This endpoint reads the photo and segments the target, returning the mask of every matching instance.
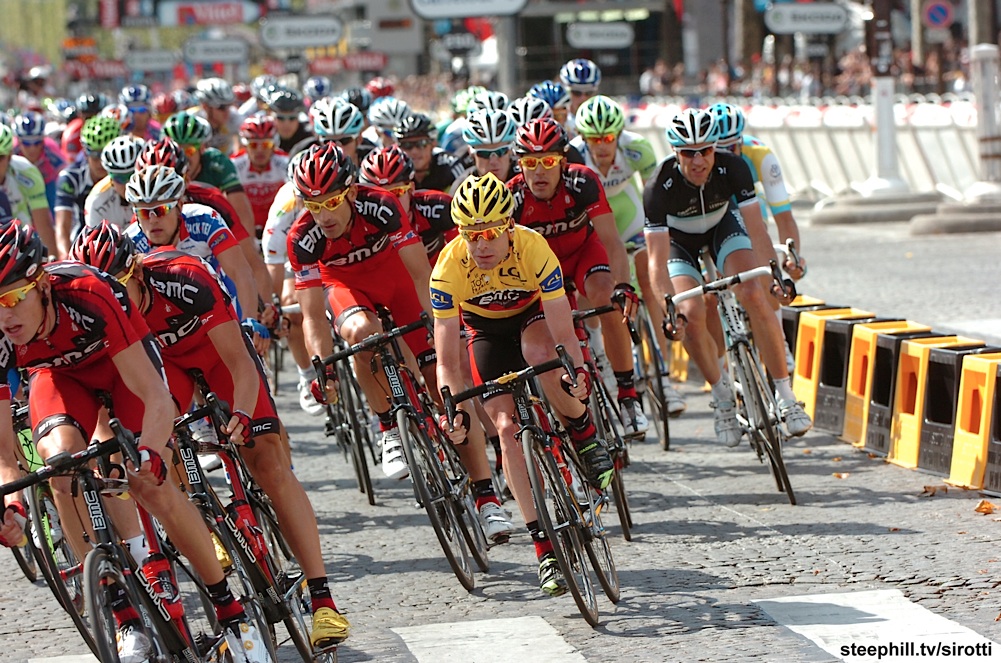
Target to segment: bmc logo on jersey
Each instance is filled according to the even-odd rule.
[[[363,216],[370,217],[374,217],[386,225],[394,219],[394,210],[390,207],[371,200],[364,200],[356,199],[355,204],[356,211]]]
[[[432,308],[436,310],[449,310],[453,308],[453,297],[449,294],[432,287],[430,290],[430,296]]]
[[[540,287],[543,293],[553,292],[563,287],[563,281],[561,268],[557,267],[554,271],[541,282]]]
[[[390,238],[388,235],[382,235],[371,247],[365,246],[356,249],[350,252],[345,256],[328,262],[325,264],[336,266],[345,266],[359,263],[370,258],[374,255],[380,252],[388,246]]]
[[[446,208],[444,204],[424,204],[417,202],[415,202],[414,206],[420,214],[429,219],[434,219],[443,218]]]

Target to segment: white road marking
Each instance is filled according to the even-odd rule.
[[[465,663],[523,663],[528,660],[534,663],[587,663],[582,654],[563,640],[555,629],[540,616],[470,621],[390,629],[403,639],[412,654],[422,663],[432,663],[453,661]]]
[[[90,655],[67,655],[65,656],[60,656],[44,658],[36,658],[28,659],[26,663],[99,663],[97,659]]]
[[[778,623],[809,639],[833,656],[852,663],[881,660],[896,663],[904,661],[963,661],[968,663],[994,661],[1001,661],[1001,646],[974,631],[911,602],[898,590],[877,590],[859,592],[795,596],[753,601]],[[947,646],[957,653],[947,655],[942,646]],[[868,647],[881,647],[882,658],[877,658],[877,650]],[[921,657],[922,645],[930,648]],[[853,645],[857,647],[853,656],[850,649]]]

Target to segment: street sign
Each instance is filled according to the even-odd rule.
[[[567,28],[566,37],[568,44],[574,48],[583,49],[617,49],[632,46],[635,36],[632,24],[628,22],[612,22],[606,23],[590,22],[572,23]]]
[[[178,54],[174,51],[163,49],[145,50],[131,51],[125,54],[124,59],[125,67],[134,72],[157,72],[172,71],[178,60]]]
[[[279,16],[267,18],[261,21],[260,36],[263,44],[272,49],[286,49],[310,48],[335,45],[341,40],[343,33],[343,22],[335,15],[309,15],[307,16]]]
[[[306,58],[300,54],[294,54],[296,55],[291,55],[285,59],[284,64],[286,72],[291,73],[298,73],[306,69],[308,65]]]
[[[922,22],[926,28],[933,29],[945,29],[950,27],[954,20],[954,8],[951,2],[947,0],[926,0],[922,6]]]
[[[774,4],[765,12],[764,19],[767,27],[773,34],[791,34],[795,33],[814,34],[835,34],[840,33],[849,27],[849,15],[846,9],[840,5],[829,3],[800,4]]]
[[[927,29],[925,33],[925,44],[943,44],[949,41],[952,35],[950,29],[942,29],[937,28],[933,29]]]
[[[430,20],[490,16],[511,16],[520,13],[527,4],[529,0],[410,0],[410,4],[415,14],[426,20]]]
[[[190,63],[195,64],[219,63],[230,64],[246,63],[249,59],[249,46],[244,40],[236,38],[212,39],[189,39],[184,43],[183,48],[184,59]]]

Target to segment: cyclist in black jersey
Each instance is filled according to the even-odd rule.
[[[729,274],[749,270],[775,257],[754,250],[746,227],[765,229],[755,195],[753,176],[741,157],[716,150],[718,131],[716,117],[705,110],[689,109],[672,119],[666,134],[676,153],[661,162],[644,189],[645,235],[649,250],[649,266],[653,289],[661,302],[665,294],[693,288],[703,281],[697,257],[705,245],[722,272]],[[700,297],[679,305],[679,326],[666,330],[677,340],[683,340],[687,351],[712,386],[716,436],[731,448],[739,444],[742,432],[737,420],[733,391],[726,374],[720,370],[718,345],[706,327],[706,306]],[[757,280],[735,286],[737,296],[750,317],[763,362],[774,379],[782,417],[790,435],[803,435],[813,424],[793,394],[784,356],[781,328],[770,307],[767,292]]]
[[[414,113],[402,120],[393,130],[393,135],[400,146],[412,160],[414,165],[416,189],[432,189],[451,193],[457,183],[462,181],[465,177],[467,170],[460,161],[437,146],[435,125],[427,115],[420,113]]]

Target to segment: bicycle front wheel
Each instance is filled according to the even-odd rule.
[[[595,591],[585,561],[582,536],[577,523],[580,518],[561,472],[552,454],[546,451],[531,430],[526,428],[521,434],[521,443],[528,467],[528,472],[539,523],[543,528],[553,547],[554,554],[580,613],[591,627],[600,623]]]
[[[141,618],[134,625],[152,644],[154,654],[161,657],[169,657],[169,650],[158,630],[159,626],[166,627],[166,623],[160,614],[147,612],[138,598],[138,590],[130,570],[127,574],[117,560],[106,548],[98,547],[89,553],[84,561],[83,585],[90,626],[96,645],[98,659],[106,663],[116,663],[120,662],[117,645],[118,625],[115,619],[111,603],[116,588],[122,591],[128,603]],[[155,660],[170,660],[159,658]]]
[[[613,497],[620,524],[620,528],[624,539],[630,542],[632,521],[624,486],[623,471],[628,464],[628,447],[615,422],[622,422],[612,408],[612,400],[604,384],[597,380],[592,380],[593,386],[590,401],[596,427],[599,438],[606,440],[609,452],[615,465],[615,473],[612,484],[609,489]]]
[[[422,428],[402,408],[397,411],[396,416],[411,477],[418,500],[426,511],[447,560],[460,583],[469,592],[476,586],[466,544],[455,508],[448,496],[450,489],[432,442]]]
[[[38,565],[34,554],[32,550],[33,546],[30,539],[31,533],[30,528],[24,533],[29,537],[26,543],[22,546],[15,546],[10,548],[13,555],[18,566],[29,582],[34,583],[38,578]]]
[[[366,415],[365,407],[361,399],[360,389],[348,364],[342,362],[338,362],[339,379],[342,385],[341,394],[343,412],[349,425],[350,436],[348,442],[350,446],[351,457],[360,490],[365,493],[370,505],[375,505],[375,500],[370,472],[366,457],[365,446],[371,446],[371,432]]]
[[[796,505],[796,500],[782,456],[783,433],[780,426],[778,410],[769,384],[758,361],[747,345],[740,343],[736,349],[736,356],[743,378],[742,389],[748,415],[750,434],[755,437],[758,446],[768,457],[770,466],[778,491],[785,492],[791,505]]]
[[[640,338],[640,342],[636,349],[637,370],[641,379],[639,387],[642,391],[644,402],[652,420],[663,450],[667,451],[670,447],[669,415],[667,409],[664,390],[665,368],[665,361],[658,348],[656,336],[649,318],[645,313],[637,318],[636,328]]]

